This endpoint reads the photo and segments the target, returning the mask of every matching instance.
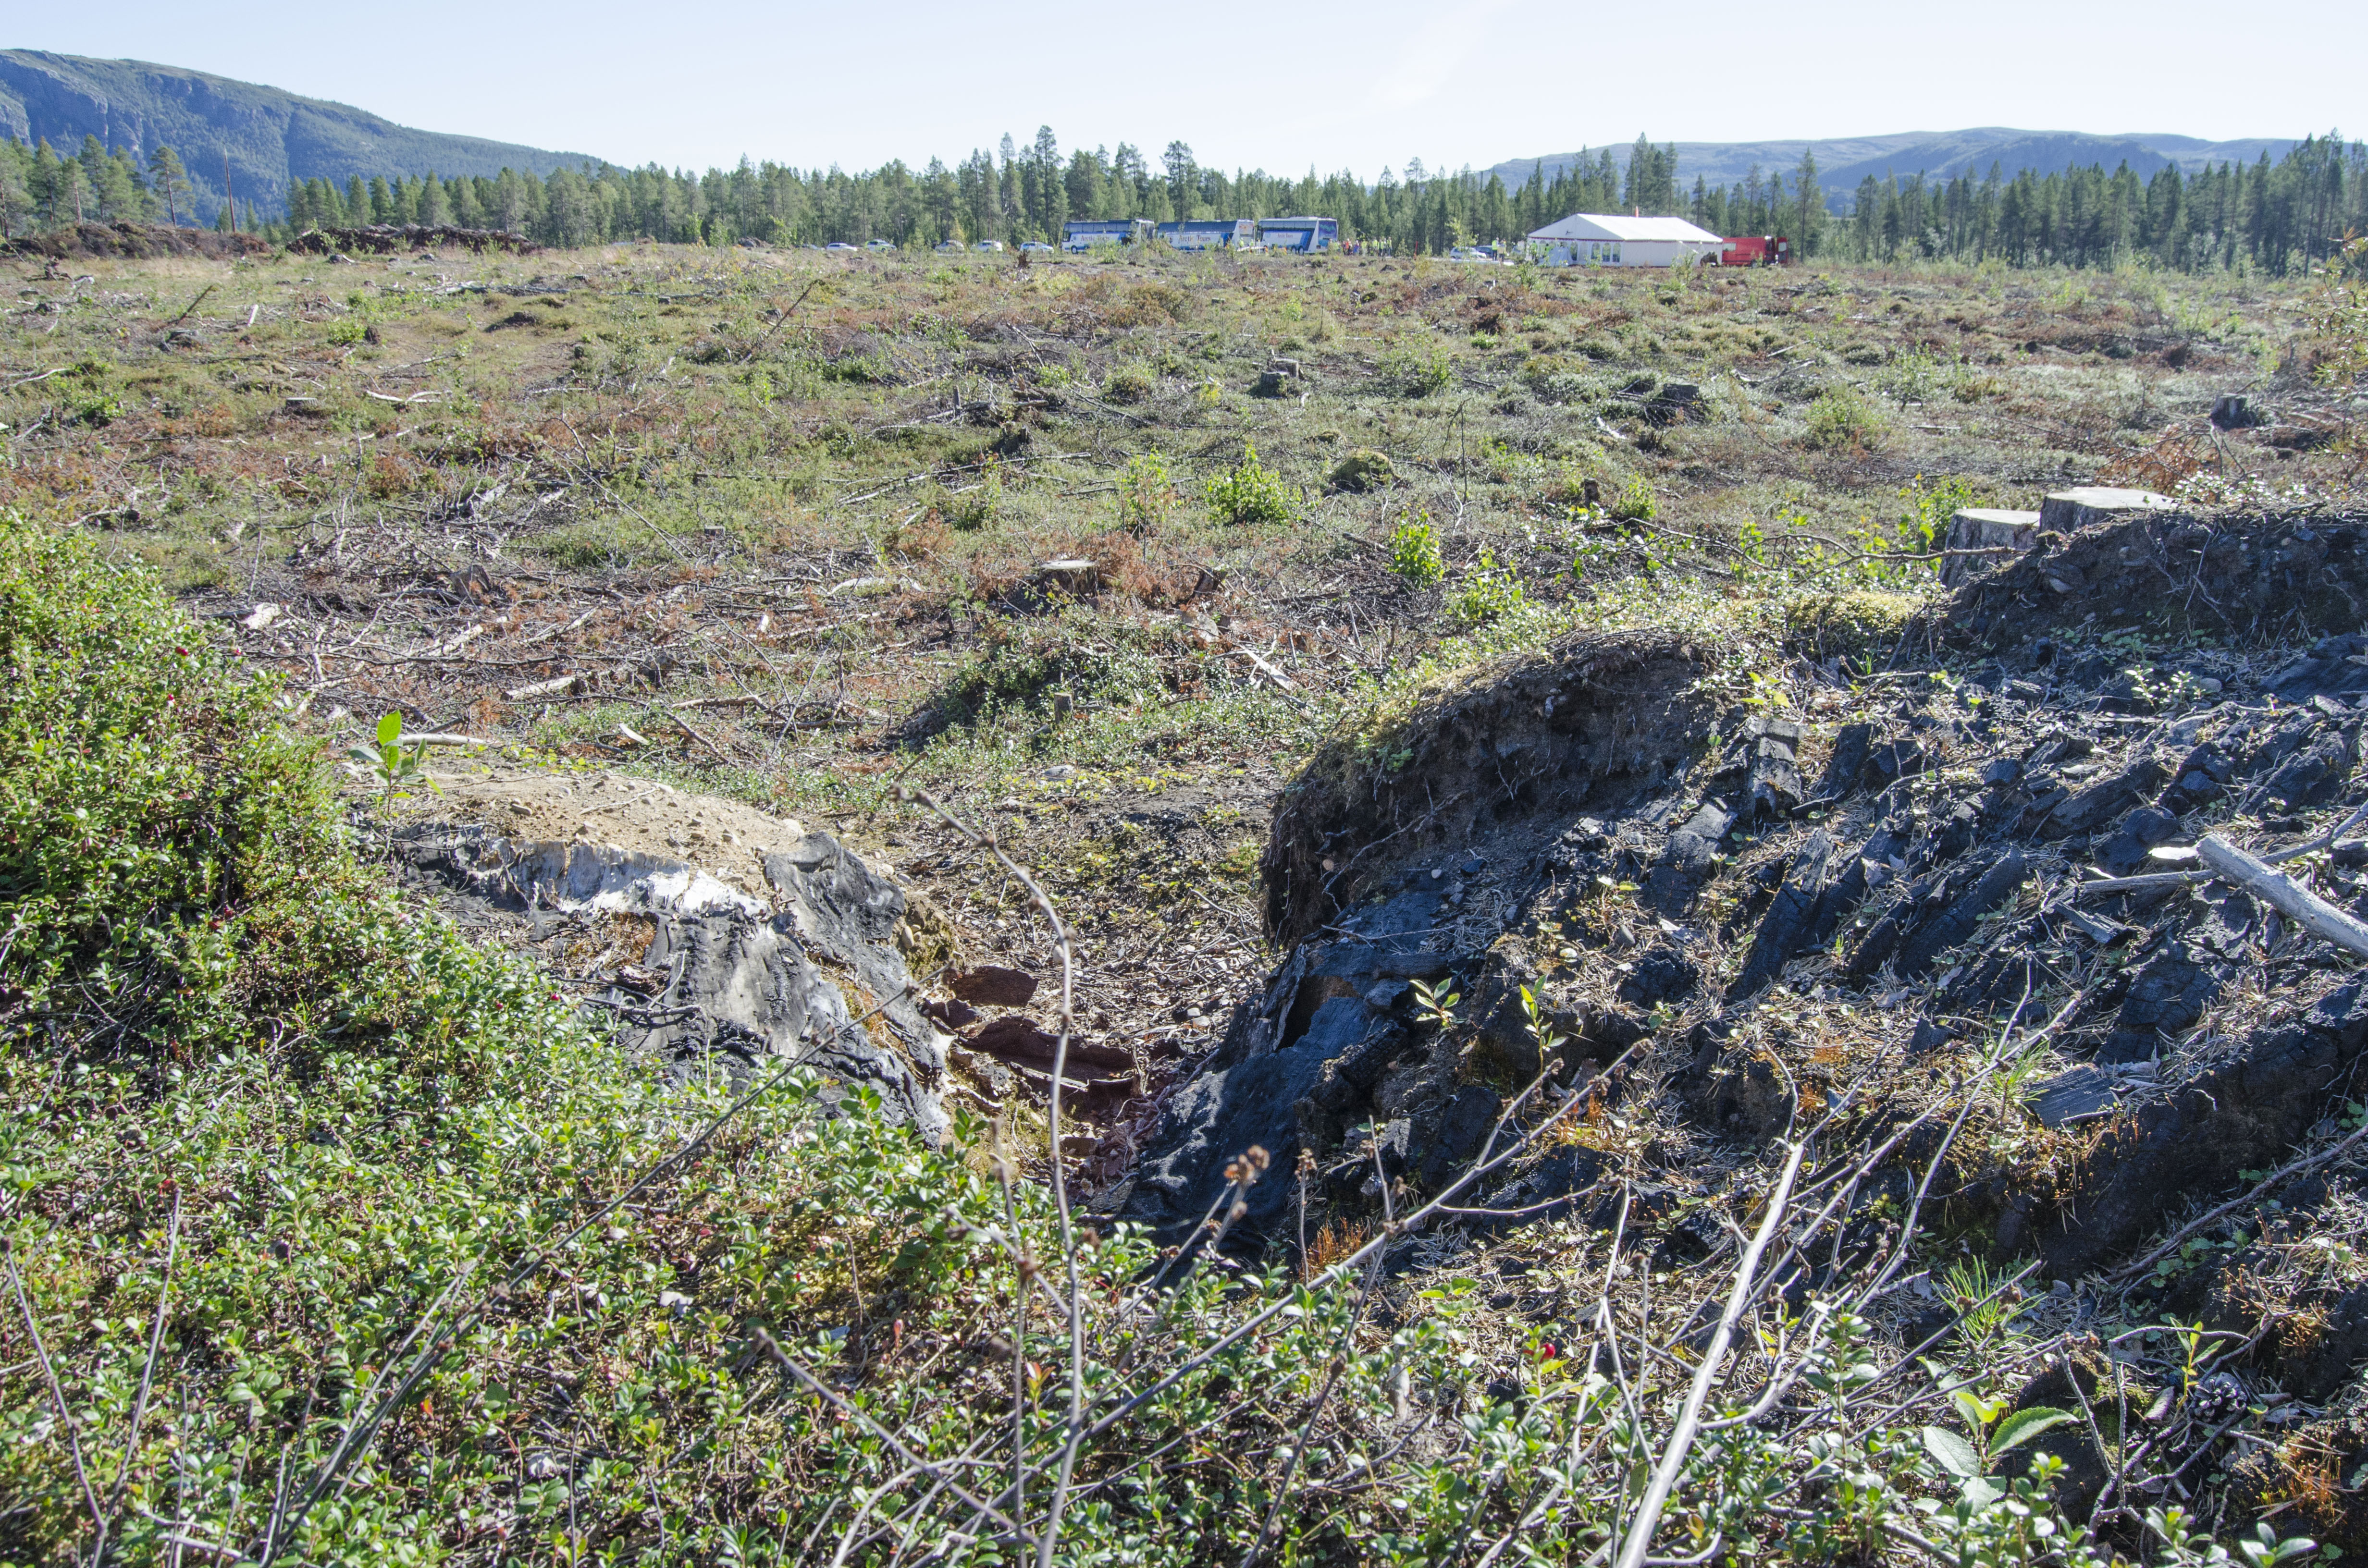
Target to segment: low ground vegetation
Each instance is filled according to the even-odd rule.
[[[26,282],[0,334],[4,846],[0,1561],[1617,1562],[2270,1562],[2368,1547],[2352,1512],[2356,1091],[2329,1083],[2217,1142],[2248,1164],[2165,1213],[2100,1180],[2129,1120],[2050,1120],[2033,1108],[2146,998],[2209,997],[2154,1018],[2207,1075],[2284,1027],[2282,995],[2327,1009],[2344,961],[2262,921],[2066,900],[2078,858],[2122,856],[2135,794],[2066,837],[2047,827],[2190,723],[2173,828],[2305,841],[2356,800],[2341,647],[2307,694],[2273,699],[2285,665],[2336,626],[2316,598],[2213,621],[2286,552],[2346,540],[2359,480],[2350,298],[2230,280],[1837,270],[1667,279],[1360,259],[843,260],[642,247],[484,260],[163,259]],[[829,825],[903,880],[962,958],[1064,978],[1076,1046],[1133,1064],[1136,1094],[1054,1112],[1037,1080],[965,1078],[938,1144],[793,1065],[683,1079],[629,1058],[576,996],[600,953],[559,967],[483,943],[389,875],[390,823],[433,791],[401,763],[335,772],[347,744],[473,739],[511,765],[630,770]],[[1284,1141],[1213,1148],[1181,1233],[1143,1217],[1144,1164],[1342,921],[1411,890],[1459,937],[1391,1003],[1397,1075],[1318,1096]],[[1534,848],[1553,895],[1511,881],[1520,812],[1435,838],[1360,817],[1492,767],[1517,782],[1558,692],[1664,665],[1684,679],[1635,690],[1673,717],[1594,827],[1561,813]],[[1941,596],[1931,558],[1950,512],[2097,478],[2150,483],[2213,519],[2177,606],[2150,587],[2138,541],[2068,541],[1993,600]],[[1910,974],[1892,955],[1941,939],[1871,903],[1809,943],[1767,939],[1771,910],[1843,864],[1969,898],[1964,956]],[[1678,843],[1736,778],[1770,779],[1794,767],[1793,800]],[[1391,1129],[1461,1106],[1452,1158],[1427,1167]],[[2232,392],[2264,413],[2224,430],[2204,415]],[[2308,874],[2354,898],[2333,844]],[[2033,870],[1993,888],[1994,847]]]

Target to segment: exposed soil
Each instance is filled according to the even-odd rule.
[[[2283,519],[2172,513],[2130,518],[2112,526],[2040,537],[2037,549],[1969,585],[1951,605],[1945,620],[1952,639],[1998,651],[2024,643],[2053,627],[2100,619],[2109,626],[2144,624],[2153,635],[2194,632],[2243,643],[2306,642],[2328,632],[2357,631],[2368,608],[2368,514],[2316,510]]]
[[[1226,1185],[1221,1167],[1254,1142],[1299,1179],[1258,1183],[1227,1244],[1290,1246],[1379,1224],[1384,1179],[1417,1196],[1457,1174],[1484,1148],[1508,1095],[1543,1068],[1603,1085],[1586,1119],[1494,1185],[1491,1215],[1400,1244],[1401,1267],[1475,1266],[1472,1249],[1512,1248],[1538,1220],[1571,1214],[1654,1235],[1668,1267],[1718,1256],[1732,1229],[1712,1221],[1738,1162],[1809,1115],[1854,1116],[1867,1142],[1908,1130],[1881,1203],[1903,1202],[1952,1116],[1969,1119],[1932,1185],[1945,1227],[1976,1257],[2035,1261],[2070,1301],[2131,1289],[2136,1312],[2207,1310],[2258,1346],[2228,1362],[2246,1398],[2327,1399],[2368,1348],[2368,1284],[2317,1282],[2297,1260],[2325,1255],[2368,1203],[2359,1169],[2342,1161],[2254,1195],[2158,1268],[2146,1252],[2185,1210],[2220,1202],[2338,1131],[2367,1081],[2368,1011],[2355,961],[2233,886],[2209,881],[2083,899],[2082,881],[2162,869],[2155,854],[2218,832],[2269,854],[2333,825],[2367,794],[2358,778],[2364,639],[2320,637],[2351,591],[2362,525],[2325,515],[2286,519],[2224,516],[2089,528],[1971,586],[1927,622],[1930,646],[2005,645],[2008,656],[1813,688],[1795,718],[1754,709],[1716,654],[1649,633],[1582,638],[1478,672],[1365,738],[1329,748],[1283,796],[1264,861],[1269,915],[1291,950],[1264,995],[1236,1014],[1225,1040],[1164,1096],[1143,1158],[1105,1203],[1184,1240]],[[2230,607],[2272,593],[2283,611],[2217,641],[2182,637],[2195,610],[2138,588],[2169,548],[2190,549],[2186,578]],[[2323,897],[2368,915],[2368,842],[2347,840],[2308,863]],[[2368,1449],[2355,1416],[2309,1428],[2352,1466]],[[1845,1232],[1832,1270],[1885,1236],[1881,1206]],[[1440,1030],[1411,983],[1462,993],[1455,1024]],[[2022,1057],[2010,1092],[1987,1065],[2004,1038]],[[2074,562],[2085,592],[2031,591]],[[2319,1528],[2359,1532],[2343,1505],[2330,1504]],[[1550,1324],[1562,1305],[1544,1297],[1523,1310]]]
[[[432,790],[418,791],[397,806],[397,820],[472,824],[519,841],[598,844],[694,864],[752,896],[764,896],[766,855],[792,846],[807,835],[804,824],[723,797],[688,792],[658,780],[599,768],[557,771],[495,764],[464,770],[437,765],[427,769]]]

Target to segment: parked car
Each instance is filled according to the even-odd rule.
[[[1022,252],[1053,254],[1056,247],[1049,244],[1041,242],[1025,242],[1017,248]]]
[[[1007,247],[1000,242],[990,240],[982,240],[973,244],[973,250],[979,252],[1001,252]]]
[[[844,242],[832,242],[824,248],[829,252],[851,253],[857,251],[859,247],[851,244]]]
[[[895,248],[894,242],[882,238],[874,238],[867,243],[866,248],[873,251],[891,250]]]
[[[965,249],[959,242],[947,241],[939,244],[933,248],[937,254],[961,254]]]

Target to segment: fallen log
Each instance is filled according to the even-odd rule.
[[[2368,958],[2368,926],[2254,857],[2214,835],[2206,835],[2196,845],[2201,858],[2221,879],[2237,884],[2313,932],[2358,957]]]

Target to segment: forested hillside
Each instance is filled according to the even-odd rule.
[[[1791,168],[1806,153],[1816,153],[1836,202],[1846,202],[1850,189],[1868,172],[1882,176],[1985,169],[1993,162],[2044,176],[2095,164],[2112,167],[2126,161],[2143,178],[2169,165],[2192,175],[2225,162],[2249,164],[2265,152],[2275,161],[2295,146],[2295,139],[2251,137],[2222,142],[2159,133],[2109,135],[1975,126],[1948,132],[1918,131],[1838,138],[1782,138],[1730,142],[1680,142],[1672,144],[1688,169],[1719,187],[1733,186],[1757,172]],[[1536,166],[1555,173],[1594,154],[1566,152],[1507,159],[1485,170],[1517,184]]]
[[[34,148],[43,142],[72,154],[90,138],[105,148],[121,147],[143,163],[160,144],[176,148],[186,164],[200,221],[211,222],[229,193],[267,218],[279,217],[290,182],[359,169],[386,176],[493,175],[507,167],[543,174],[584,156],[484,139],[415,130],[358,108],[196,71],[131,60],[100,60],[34,51],[0,50],[0,133]]]

